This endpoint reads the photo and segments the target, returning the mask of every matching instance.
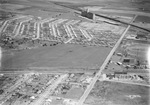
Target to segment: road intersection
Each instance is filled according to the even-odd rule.
[[[84,102],[93,88],[96,82],[99,78],[101,76],[102,72],[105,68],[112,56],[116,50],[119,46],[124,37],[128,31],[130,29],[131,25],[128,25],[128,26],[125,31],[124,31],[122,35],[111,51],[109,54],[100,68],[98,72],[93,79],[89,85],[80,99],[78,103],[78,105],[83,105]],[[137,16],[136,14],[135,16],[131,21],[130,23],[132,23],[135,19]]]
[[[64,75],[62,75],[59,77],[58,78],[53,84],[48,86],[46,90],[45,89],[44,93],[40,94],[41,95],[38,97],[41,97],[30,105],[42,105],[43,104],[45,99],[48,98],[48,97],[52,91],[56,88],[58,84],[66,78],[67,78],[68,75],[66,74]]]

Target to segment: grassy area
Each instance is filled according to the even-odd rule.
[[[150,89],[146,87],[134,85],[125,84],[119,83],[103,82],[97,81],[97,84],[96,82],[95,86],[88,97],[85,103],[89,105],[149,105],[149,97],[150,99],[149,94],[150,96],[149,91]],[[138,97],[133,97],[136,96]]]
[[[87,47],[80,45],[58,45],[56,46],[46,47],[42,47],[35,49],[25,50],[17,52],[12,53],[14,54],[9,55],[4,53],[3,55],[2,62],[2,67],[5,68],[14,68],[33,67],[87,67],[92,68],[101,66],[101,65],[110,51],[112,49],[105,47],[99,47],[85,46]]]
[[[82,95],[84,93],[84,89],[83,89],[79,87],[75,87],[71,88],[69,92],[66,94],[65,98],[75,99],[79,99]]]
[[[150,17],[144,16],[138,16],[135,20],[134,22],[137,23],[135,22],[139,22],[150,23]]]

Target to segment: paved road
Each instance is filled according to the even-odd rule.
[[[67,32],[68,37],[69,37],[73,36],[70,34],[72,34],[68,26],[69,25],[63,25],[63,27],[64,27],[66,32]]]
[[[70,28],[72,31],[74,36],[77,37],[76,33],[75,33],[73,28],[70,24]]]
[[[40,24],[42,23],[38,22],[37,23],[37,38],[36,36],[37,40],[40,36]]]
[[[148,87],[150,87],[150,85],[145,84],[141,83],[139,83],[129,82],[123,81],[119,80],[121,81],[115,80],[104,80],[102,81],[107,81],[114,82],[127,84],[136,85]]]
[[[74,39],[73,37],[71,38],[65,42],[64,43],[66,44],[70,42],[70,41]]]
[[[17,29],[16,30],[15,36],[14,36],[15,38],[18,34],[19,35],[20,30],[23,23],[29,21],[33,19],[30,17],[26,20],[22,21],[21,21]]]
[[[55,24],[52,24],[52,32],[55,37],[57,37],[56,31],[55,28],[56,30]]]
[[[118,10],[114,9],[116,10],[112,9],[99,9],[98,13],[99,12],[112,13],[116,13],[129,14],[133,14],[134,15],[135,14],[143,16],[147,16],[150,17],[150,13],[144,12],[145,11],[142,12],[138,11],[134,11],[128,10],[130,11],[126,10],[122,10],[116,9]]]
[[[126,22],[116,19],[109,17],[99,14],[94,14],[97,16],[107,19],[121,23],[127,25],[131,25],[133,27],[138,28],[144,30],[148,32],[150,32],[150,30],[144,27],[142,27],[138,25],[131,23]]]
[[[3,94],[2,96],[1,94],[0,101],[0,105],[4,105],[2,104],[9,99],[12,95],[12,92],[19,86],[23,83],[27,81],[32,75],[32,72],[31,74],[27,74],[22,78],[18,80],[15,84],[6,90]]]
[[[31,104],[32,105],[42,105],[45,99],[49,97],[50,92],[52,92],[57,86],[60,82],[68,76],[66,73],[65,75],[61,75],[52,85],[48,86],[46,90],[44,91],[45,92],[39,95],[40,98]]]
[[[44,23],[49,22],[54,20],[56,19],[49,17],[51,18],[47,18],[40,21],[42,23]]]
[[[97,16],[103,17],[104,18],[109,19],[113,21],[119,22],[123,24],[130,25],[134,27],[142,29],[147,31],[150,32],[150,30],[146,28],[133,24],[118,20],[110,17],[101,15],[100,14],[96,14],[93,12],[89,12],[92,13],[93,13]],[[121,13],[128,13],[129,15],[129,12],[130,12],[134,15],[135,14],[143,16],[150,16],[150,14],[145,12],[131,11],[128,11],[119,10],[118,13],[120,12]],[[56,3],[50,2],[52,3],[63,7],[73,9],[71,10],[81,11],[79,12],[83,11],[81,9],[68,6],[66,6],[62,4],[62,5],[58,3]],[[106,10],[109,12],[110,11],[112,13],[117,12],[117,10]],[[89,20],[91,20],[90,18]],[[106,11],[105,10],[105,12],[106,12]]]
[[[0,33],[1,35],[1,31],[2,33],[5,27],[9,21],[7,19],[7,22],[6,20],[0,29]]]
[[[100,68],[100,69],[93,79],[89,85],[80,99],[78,103],[78,105],[82,105],[83,104],[85,100],[88,96],[90,92],[94,86],[96,82],[99,78],[100,77],[102,72],[105,68],[110,59],[116,50],[119,46],[122,40],[126,34],[130,27],[130,25],[128,25],[128,26],[125,31],[124,31],[122,35],[113,48],[109,54]],[[137,16],[138,15],[136,15],[130,23],[132,23]]]
[[[86,40],[87,38],[89,42],[92,38],[87,34],[86,30],[84,30],[80,29],[80,30],[82,33],[86,38]]]

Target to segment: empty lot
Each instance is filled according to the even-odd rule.
[[[2,68],[16,68],[35,67],[87,67],[92,68],[96,67],[101,66],[101,65],[110,51],[112,49],[105,47],[99,47],[85,46],[87,47],[80,45],[56,45],[58,46],[42,47],[35,49],[25,50],[8,54],[4,53],[2,59]]]
[[[127,84],[117,83],[113,83],[105,81],[104,82],[98,81],[95,85],[93,89],[87,99],[85,103],[88,105],[149,105],[149,100],[150,96],[149,92],[150,88],[142,86],[133,85]]]

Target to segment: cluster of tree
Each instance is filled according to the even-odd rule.
[[[0,11],[0,20],[6,20],[10,18],[11,17],[15,16],[16,15],[10,12]],[[2,6],[1,7],[2,9]]]
[[[8,3],[8,0],[0,0],[0,4]]]

